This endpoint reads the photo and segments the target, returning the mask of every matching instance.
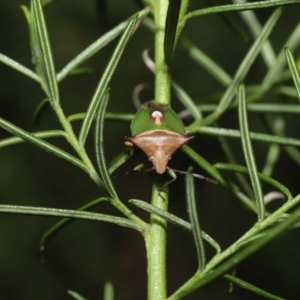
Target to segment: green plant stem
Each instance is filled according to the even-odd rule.
[[[157,215],[151,214],[150,219],[151,217],[150,227],[145,236],[148,264],[148,300],[162,300],[166,299],[166,227],[167,221]],[[169,69],[166,63],[164,55],[164,48],[165,28],[166,16],[168,9],[168,0],[154,0],[154,7],[155,31],[155,100],[166,105],[170,103],[170,99],[171,81]],[[158,192],[158,188],[164,184],[158,184],[157,180],[164,176],[157,175],[152,192],[152,205],[166,211],[168,204],[168,194],[165,192]]]
[[[146,242],[148,265],[148,300],[166,300],[166,233],[167,221],[163,218],[153,214],[151,214],[150,226],[145,236]],[[167,198],[167,193],[163,192],[158,192],[158,188],[162,185],[156,180],[153,186],[152,195],[152,205],[153,205],[163,210],[167,210],[168,205]],[[159,175],[155,176],[158,177]]]
[[[165,23],[168,5],[168,0],[156,0],[155,3],[154,13],[155,19],[155,100],[161,103],[166,104],[170,104],[170,95],[171,79],[169,69],[166,63],[164,55],[164,45],[165,27]]]

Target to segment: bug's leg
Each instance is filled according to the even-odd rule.
[[[173,178],[170,180],[165,182],[162,186],[158,188],[158,193],[160,197],[164,200],[165,200],[162,195],[161,193],[163,190],[165,188],[170,184],[176,180],[177,178],[177,177],[174,171],[172,170],[174,169],[167,168],[167,170],[168,174]]]

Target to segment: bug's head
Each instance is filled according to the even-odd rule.
[[[158,149],[153,155],[149,156],[149,159],[152,163],[154,167],[154,168],[158,174],[162,174],[166,171],[168,163],[171,158],[171,156],[166,153],[163,149]]]

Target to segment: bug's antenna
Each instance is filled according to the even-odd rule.
[[[218,184],[218,182],[212,179],[199,174],[192,173],[192,177],[193,176],[196,178],[206,180],[206,181],[214,184]],[[172,170],[173,172],[183,175],[187,173],[184,171],[178,170],[171,168],[168,167],[168,169]]]

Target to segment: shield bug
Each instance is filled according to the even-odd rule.
[[[195,136],[189,136],[181,120],[169,105],[160,103],[154,100],[142,104],[131,124],[130,128],[132,135],[131,137],[125,137],[126,140],[125,145],[129,147],[137,147],[143,151],[147,156],[153,167],[158,174],[163,174],[168,170],[172,172],[170,174],[174,179],[163,186],[165,186],[176,179],[175,172],[182,174],[185,172],[172,169],[168,167],[168,163],[175,151],[183,145],[189,142]],[[200,175],[195,174],[196,177],[204,179],[216,183],[215,181]]]

